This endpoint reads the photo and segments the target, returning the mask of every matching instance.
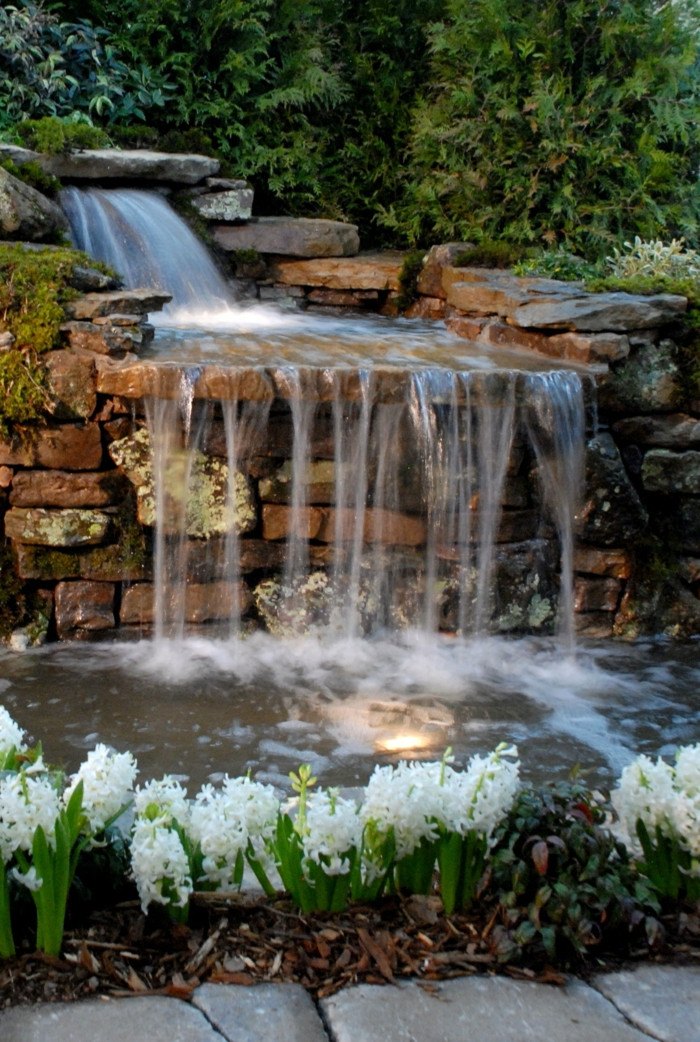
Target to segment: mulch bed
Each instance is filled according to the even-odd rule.
[[[481,972],[498,972],[521,978],[558,984],[565,980],[561,970],[543,963],[504,963],[498,909],[492,908],[445,916],[438,898],[395,898],[340,914],[299,915],[287,899],[272,900],[237,894],[227,897],[194,896],[189,927],[169,923],[155,913],[145,917],[135,901],[105,911],[97,911],[67,930],[60,960],[27,950],[0,964],[0,1008],[27,1003],[68,1001],[98,995],[120,996],[167,995],[187,1000],[197,986],[205,982],[251,985],[263,981],[288,981],[301,983],[316,1000],[359,981],[386,985],[406,976],[420,980],[429,989],[434,981]],[[638,960],[676,961],[697,964],[700,959],[700,911],[666,917],[650,943],[632,940],[615,953],[595,951],[572,970],[582,976]]]

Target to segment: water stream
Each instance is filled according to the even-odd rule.
[[[526,775],[537,778],[560,776],[579,764],[603,785],[638,751],[661,752],[697,738],[700,678],[695,647],[574,645],[571,571],[574,519],[581,490],[586,413],[582,375],[507,351],[486,352],[428,323],[310,315],[266,307],[237,308],[219,274],[201,249],[161,197],[149,192],[68,189],[63,198],[77,244],[124,273],[127,284],[165,288],[176,297],[163,314],[149,356],[183,370],[180,402],[151,398],[146,403],[160,518],[154,534],[155,629],[119,645],[50,647],[19,656],[3,654],[0,697],[22,725],[44,740],[47,756],[71,767],[98,739],[134,751],[146,776],[168,770],[198,783],[251,768],[258,777],[281,783],[289,770],[308,760],[329,784],[365,782],[373,764],[407,756],[439,756],[448,743],[460,758],[508,739],[519,743]],[[281,409],[289,432],[285,458],[289,520],[279,583],[269,595],[280,632],[249,634],[237,606],[246,536],[233,521],[239,474],[247,476]],[[544,568],[558,571],[554,638],[502,638],[492,620],[505,607],[495,579],[503,555],[498,529],[520,496],[513,474],[531,467],[535,480]],[[198,455],[208,446],[213,419],[223,430],[228,525],[217,545],[216,575],[229,592],[230,610],[224,623],[195,634],[185,624],[187,587],[202,540],[187,539],[186,505],[193,498]],[[282,402],[193,401],[191,383],[199,365],[210,361],[274,368],[287,389]],[[331,446],[324,458],[332,467],[327,545],[311,548],[306,533],[315,487],[308,475],[320,441]],[[411,372],[403,396],[387,401],[379,368]],[[397,552],[396,518],[419,517],[425,534]],[[329,391],[321,401],[303,392],[310,369],[322,371]],[[311,630],[293,623],[310,603],[302,588],[310,576],[316,586]],[[173,513],[173,476],[183,491]],[[355,374],[353,396],[344,393],[349,370]],[[168,260],[153,270],[153,253]]]

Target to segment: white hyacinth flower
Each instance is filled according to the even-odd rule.
[[[234,875],[239,857],[244,855],[250,842],[258,860],[264,863],[268,860],[266,844],[274,832],[279,808],[279,802],[272,787],[255,782],[247,777],[232,778],[225,776],[220,790],[206,784],[196,796],[190,812],[189,837],[199,845],[203,856],[202,864],[204,881],[219,888],[231,888],[234,884]]]
[[[92,834],[100,833],[108,822],[112,820],[129,801],[137,771],[136,761],[130,752],[116,753],[103,744],[98,744],[88,755],[86,760],[70,780],[63,797],[64,806],[68,804],[71,796],[81,780],[83,784],[83,811],[88,821],[89,829]]]
[[[441,763],[401,762],[395,767],[387,766],[375,768],[364,791],[360,814],[360,820],[363,827],[369,825],[379,834],[386,833],[393,827],[396,844],[396,857],[400,859],[412,853],[418,846],[422,839],[433,840],[437,838],[437,819],[443,804],[444,794],[440,792]]]
[[[14,720],[4,706],[0,705],[0,761],[13,749],[19,752],[24,752],[28,748],[24,740],[26,732]]]
[[[305,859],[319,865],[327,875],[344,875],[351,869],[348,854],[354,849],[359,849],[362,835],[362,824],[356,803],[352,800],[340,797],[335,789],[317,791],[308,797],[303,827],[300,832]]]
[[[490,839],[496,827],[511,808],[519,787],[519,766],[516,747],[500,747],[486,757],[473,756],[465,771],[457,771],[444,761],[422,763],[401,761],[396,767],[376,767],[366,788],[360,815],[364,824],[371,822],[378,832],[387,831],[393,825],[395,833],[397,859],[410,855],[423,839],[429,841],[437,839],[440,830],[464,834],[473,830],[484,834]]]
[[[132,873],[137,887],[142,909],[145,913],[149,905],[154,903],[180,908],[186,907],[193,889],[188,858],[177,831],[143,816],[137,819],[134,825],[131,843],[131,859]]]
[[[653,838],[658,825],[665,834],[673,830],[672,822],[677,813],[676,803],[677,795],[674,786],[674,772],[672,767],[660,758],[655,762],[643,753],[623,769],[617,788],[611,792],[611,802],[624,832],[623,839],[626,845],[637,857],[643,853],[636,834],[637,821],[641,820]]]
[[[165,775],[162,779],[151,779],[142,786],[137,786],[134,796],[134,808],[136,816],[144,816],[152,820],[157,820],[162,824],[170,824],[173,820],[186,830],[190,819],[190,805],[187,798],[187,793],[179,781],[169,775]]]
[[[21,772],[15,772],[0,779],[0,857],[6,865],[17,849],[30,854],[36,827],[41,826],[51,847],[55,843],[54,826],[60,811],[60,796],[50,779]]]

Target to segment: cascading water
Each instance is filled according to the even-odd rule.
[[[53,646],[43,658],[3,661],[4,701],[40,738],[71,767],[76,754],[101,739],[136,752],[145,775],[178,768],[198,785],[227,771],[285,784],[287,771],[306,761],[330,784],[363,783],[375,761],[441,753],[448,743],[460,759],[504,740],[518,742],[525,767],[541,778],[584,763],[608,778],[636,751],[654,752],[682,737],[700,685],[697,660],[670,662],[654,646],[633,652],[579,648],[573,657],[571,564],[574,520],[581,483],[585,416],[580,375],[488,350],[480,353],[436,324],[331,318],[256,306],[238,309],[207,256],[157,192],[68,190],[63,195],[77,244],[123,273],[127,284],[165,288],[175,299],[163,314],[147,359],[180,372],[180,401],[152,394],[137,425],[148,440],[158,519],[154,527],[153,592],[155,608],[138,642],[77,648]],[[275,395],[201,400],[195,395],[199,368],[214,358],[219,365],[257,368]],[[521,636],[548,626],[559,639]],[[249,633],[254,618],[270,631]],[[191,279],[204,278],[190,296]]]
[[[554,519],[560,547],[543,540],[552,573],[560,566],[559,629],[570,648],[573,640],[571,577],[574,514],[581,487],[584,428],[583,393],[580,378],[571,372],[530,373],[496,370],[488,373],[423,363],[413,370],[401,401],[383,401],[374,366],[358,366],[353,396],[343,394],[342,367],[324,370],[334,387],[329,405],[304,391],[306,367],[284,365],[277,371],[279,392],[290,414],[291,445],[279,452],[288,470],[286,540],[280,574],[257,583],[254,596],[268,627],[279,633],[301,632],[310,626],[345,637],[406,628],[474,634],[499,628],[498,614],[523,612],[523,606],[498,603],[495,577],[518,538],[499,535],[510,470],[516,468],[515,449],[533,454],[542,490],[541,511]],[[153,462],[157,522],[154,543],[155,638],[182,638],[188,612],[186,605],[194,551],[202,558],[201,535],[193,538],[189,516],[202,495],[196,485],[206,466],[207,429],[213,409],[225,418],[225,459],[219,458],[223,518],[217,530],[226,540],[214,595],[231,605],[228,633],[239,633],[243,605],[241,556],[245,544],[236,517],[237,482],[250,483],[250,462],[238,441],[246,403],[211,401],[193,411],[197,367],[182,366],[180,403],[152,400],[146,404]],[[62,199],[77,245],[120,270],[128,286],[151,285],[174,293],[168,321],[232,307],[228,289],[198,242],[159,194],[133,190],[65,189]],[[330,443],[325,496],[314,501],[312,471],[318,424],[325,421]],[[538,575],[531,574],[532,600],[554,617],[556,590],[537,590]],[[257,437],[264,445],[266,420],[258,411]],[[321,554],[311,518],[323,527]],[[250,438],[248,452],[258,451]]]
[[[121,275],[126,287],[158,289],[172,294],[173,302],[164,309],[162,318],[181,323],[192,313],[226,309],[232,303],[230,290],[203,245],[159,194],[136,189],[82,189],[67,187],[61,191],[60,203],[69,221],[74,246],[108,264]]]

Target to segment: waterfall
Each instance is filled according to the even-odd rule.
[[[371,350],[360,349],[357,362],[319,360],[317,319],[296,316],[293,336],[304,362],[296,365],[268,357],[264,340],[251,351],[275,389],[275,402],[195,399],[198,370],[190,361],[183,364],[179,402],[150,399],[146,406],[154,485],[154,629],[157,639],[182,638],[187,624],[196,620],[236,638],[252,613],[275,633],[299,633],[310,628],[345,638],[403,630],[471,635],[555,626],[565,646],[573,646],[573,526],[583,479],[584,410],[581,378],[564,370],[540,373],[496,368],[491,362],[469,368],[417,359],[406,348],[405,377],[393,352],[381,371]],[[160,321],[166,326],[195,324],[208,310],[231,314],[229,289],[201,244],[157,192],[66,188],[61,197],[76,245],[117,269],[129,287],[154,287],[174,294]],[[233,323],[229,366],[242,346]],[[203,524],[203,515],[213,507],[215,523]],[[386,373],[394,391],[385,394],[381,385]]]
[[[246,591],[250,590],[269,629],[284,635],[314,631],[347,638],[409,629],[477,635],[508,628],[528,629],[528,618],[545,611],[569,648],[573,641],[572,553],[574,519],[581,490],[584,425],[583,391],[579,376],[568,372],[538,373],[423,371],[412,374],[403,403],[382,401],[371,369],[358,373],[357,396],[351,400],[341,394],[337,373],[331,401],[306,400],[300,371],[290,368],[283,374],[288,397],[271,413],[270,403],[192,402],[190,381],[183,380],[180,402],[149,401],[147,409],[159,520],[155,530],[155,635],[180,638],[184,631],[185,607],[197,577],[191,565],[195,552],[199,570],[217,577],[216,597],[230,605],[227,635],[239,635]],[[193,530],[192,514],[212,493],[198,489],[198,481],[210,478],[212,456],[207,456],[213,414],[222,413],[224,432],[219,453],[221,512],[214,535]],[[273,526],[262,541],[255,527],[244,531],[235,511],[238,485],[255,486],[256,479],[264,526]],[[263,556],[253,568],[242,563],[254,545]],[[217,558],[215,564],[202,565],[207,553]],[[523,519],[537,529],[522,533]],[[527,492],[533,503],[519,502]]]
[[[158,318],[172,324],[184,324],[189,316],[203,312],[222,310],[233,306],[232,295],[224,279],[202,244],[158,192],[135,189],[107,189],[66,187],[60,194],[60,203],[69,221],[73,245],[111,266],[122,278],[127,288],[151,288],[170,293],[173,299]]]

